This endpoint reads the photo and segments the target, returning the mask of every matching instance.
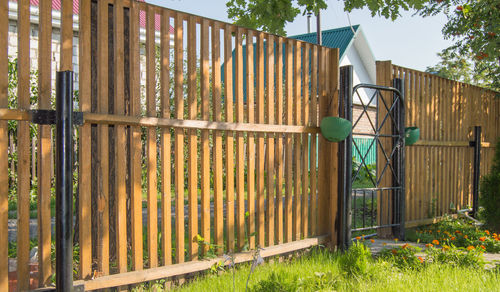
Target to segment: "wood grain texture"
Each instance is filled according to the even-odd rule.
[[[61,44],[60,67],[61,71],[73,70],[73,0],[62,0],[61,3]]]
[[[302,199],[301,206],[302,204],[301,217],[301,233],[304,238],[308,238],[309,228],[308,230],[309,218],[309,144],[308,142],[309,134],[302,134],[302,173]],[[309,108],[310,104],[309,97],[310,99],[309,90],[310,90],[309,81],[310,46],[304,43],[302,46],[303,53],[302,86],[302,125],[310,125],[309,116]]]
[[[267,201],[266,214],[267,220],[266,224],[267,242],[267,246],[271,246],[275,244],[275,236],[274,232],[275,222],[275,175],[275,157],[274,146],[275,142],[273,134],[269,133],[267,136],[266,154],[267,178],[266,176],[267,184],[266,188],[267,194]],[[266,106],[267,124],[274,124],[274,107],[275,103],[274,88],[274,37],[268,34],[267,39],[266,53],[267,57],[266,88]]]
[[[197,137],[196,130],[189,130],[188,134],[188,208],[189,212],[188,231],[189,259],[192,260],[197,259],[198,251],[198,246],[196,238],[198,234],[198,172],[197,143]],[[189,119],[193,120],[197,118],[197,103],[196,66],[197,59],[196,50],[197,43],[196,36],[196,23],[194,17],[190,17],[188,20],[188,44],[188,57],[187,61],[188,65],[188,115]]]
[[[176,196],[175,201],[176,227],[176,262],[180,263],[184,262],[184,243],[185,239],[184,224],[184,129],[175,129],[175,188]],[[175,70],[174,76],[175,80],[174,88],[175,100],[175,117],[182,120],[184,116],[183,67],[183,19],[176,14],[175,17],[174,50]]]
[[[132,225],[131,229],[132,243],[132,265],[133,270],[143,270],[143,264],[142,215],[142,187],[141,183],[142,175],[142,160],[141,129],[137,125],[131,128],[130,140],[131,148],[130,158],[131,182],[131,199]],[[133,1],[130,10],[130,42],[131,46],[130,51],[130,89],[131,93],[130,108],[130,115],[136,117],[141,115],[140,100],[140,63],[139,20],[139,8],[137,2]]]
[[[256,245],[256,240],[255,232],[256,234],[255,221],[255,206],[256,202],[255,198],[255,150],[255,137],[254,133],[248,133],[247,136],[248,153],[247,158],[247,196],[248,212],[249,214],[248,219],[249,249],[255,249]],[[248,123],[255,123],[255,99],[254,95],[255,85],[254,64],[255,60],[254,51],[254,35],[252,31],[248,31],[246,47],[247,47],[246,64],[247,64],[246,68],[247,94],[247,115]]]
[[[276,238],[276,243],[279,244],[283,243],[284,234],[283,225],[284,220],[283,217],[283,177],[284,173],[283,144],[283,134],[279,133],[276,136],[276,209],[275,222]],[[276,86],[275,90],[276,106],[276,119],[275,117],[276,124],[283,124],[283,81],[284,83],[283,74],[283,48],[284,38],[279,37],[276,42],[276,66],[275,70],[276,74]]]
[[[0,121],[0,208],[0,234],[8,234],[8,194],[9,190],[8,163],[8,126],[7,121]],[[0,3],[0,90],[0,107],[5,108],[8,106],[8,1],[4,1]],[[0,290],[4,291],[8,291],[8,236],[1,236],[0,241]]]
[[[310,210],[311,214],[311,235],[317,235],[318,214],[317,185],[317,134],[310,134],[311,146],[309,150],[310,160],[310,180],[311,206]],[[317,89],[318,73],[318,46],[312,46],[311,65],[311,126],[318,126],[318,93]]]
[[[50,212],[51,186],[52,149],[51,130],[51,126],[39,126],[38,137],[39,137],[37,149],[38,153],[37,171],[38,191],[38,237],[39,245],[38,258],[39,270],[38,277],[40,286],[48,285],[52,271],[51,256],[51,216]],[[51,1],[44,0],[39,3],[39,34],[38,49],[39,53],[38,62],[38,68],[39,109],[51,109],[50,101],[51,95],[51,74],[52,66],[51,57],[52,19],[52,8]]]
[[[234,251],[235,237],[235,232],[234,213],[235,209],[234,194],[235,181],[234,146],[234,132],[226,132],[226,164],[226,213],[227,249],[230,253]],[[224,78],[225,114],[225,118],[227,122],[234,122],[234,114],[233,103],[234,99],[233,88],[233,61],[234,63],[232,52],[232,28],[230,25],[226,25],[224,29],[224,55],[225,59],[224,66]]]
[[[214,131],[213,159],[214,187],[214,235],[215,243],[218,247],[217,250],[217,254],[221,255],[223,252],[223,231],[224,227],[223,214],[223,166],[222,135],[221,131]],[[212,28],[212,81],[213,79],[212,95],[213,119],[216,121],[222,121],[221,104],[221,74],[220,37],[220,26],[215,22]]]
[[[172,264],[172,236],[171,187],[172,182],[171,173],[171,134],[170,129],[166,128],[161,129],[161,143],[160,147],[161,163],[161,218],[162,222],[161,231],[162,239],[161,243],[162,253],[162,265],[168,265]],[[168,10],[162,10],[161,19],[160,63],[160,91],[161,109],[160,113],[163,118],[171,118],[170,99],[170,92],[169,94],[170,85],[170,14]]]
[[[286,192],[285,199],[286,204],[285,209],[285,234],[286,242],[291,242],[293,239],[293,220],[292,222],[293,214],[293,137],[290,135],[286,135],[285,138],[285,187]],[[287,40],[286,53],[286,106],[286,115],[285,119],[288,126],[293,124],[293,71],[294,73],[293,64],[293,43],[291,40]]]
[[[237,246],[237,250],[241,251],[245,244],[245,152],[244,148],[245,144],[244,133],[238,132],[236,135],[236,198],[237,202],[236,204]],[[239,28],[236,30],[235,43],[235,73],[234,71],[236,83],[235,94],[236,121],[241,123],[244,122],[244,108],[243,75],[243,29]]]
[[[24,121],[17,124],[17,139],[18,153],[17,176],[17,253],[17,286],[19,291],[29,290],[29,254],[30,250],[29,241],[29,210],[30,188],[30,143],[31,145],[29,123]],[[30,37],[29,8],[29,1],[26,0],[18,2],[18,83],[17,94],[18,108],[27,110],[30,106]]]
[[[264,192],[265,188],[265,180],[264,176],[265,170],[264,134],[257,134],[257,159],[256,157],[257,172],[256,182],[257,188],[257,205],[256,209],[257,213],[257,245],[261,247],[265,246],[265,205],[265,196]],[[265,118],[264,99],[264,33],[259,33],[257,37],[257,66],[256,70],[257,76],[256,89],[257,122],[262,124],[265,123],[264,116]]]
[[[296,134],[294,137],[294,155],[293,159],[294,177],[293,176],[294,185],[294,240],[298,240],[301,239],[301,205],[302,201],[301,197],[302,193],[301,187],[302,157],[302,148],[301,141],[302,135]],[[301,119],[302,109],[301,93],[302,87],[301,83],[302,79],[301,68],[302,68],[301,55],[302,51],[300,42],[294,42],[294,49],[294,100],[293,102],[294,122],[297,126],[302,124]]]

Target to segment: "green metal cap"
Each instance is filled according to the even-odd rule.
[[[420,129],[417,127],[408,127],[406,128],[405,129],[405,143],[407,146],[415,144],[419,139],[420,133]]]
[[[338,117],[326,117],[322,119],[320,127],[322,135],[327,140],[331,142],[339,142],[345,140],[350,133],[352,129],[352,123],[345,119]]]

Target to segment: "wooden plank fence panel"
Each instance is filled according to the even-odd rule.
[[[214,231],[215,243],[218,247],[217,252],[219,255],[223,253],[223,228],[224,230],[223,221],[223,162],[222,139],[222,135],[221,131],[214,131],[213,159],[214,161],[213,169],[214,175]],[[212,25],[212,74],[213,86],[212,90],[213,100],[213,119],[216,121],[222,121],[221,106],[221,97],[220,46],[220,25],[216,22]]]
[[[283,135],[278,132],[276,139],[276,217],[276,243],[279,244],[283,243],[283,174],[284,170],[283,155]],[[279,37],[276,42],[277,49],[276,62],[276,90],[275,88],[276,96],[276,124],[283,124],[283,51],[283,45],[284,41],[283,38]]]
[[[257,188],[257,219],[258,233],[257,244],[263,248],[265,245],[265,233],[264,229],[265,223],[264,202],[265,204],[264,191],[265,186],[264,175],[265,169],[264,134],[260,133],[257,136],[257,157],[256,161],[257,167],[257,176],[256,180]],[[259,33],[257,37],[257,53],[258,51],[257,60],[257,90],[256,95],[257,99],[256,103],[257,109],[257,123],[265,123],[264,116],[265,112],[264,105],[264,33]]]
[[[98,271],[104,275],[109,275],[109,133],[107,125],[98,125],[98,142],[99,164],[98,187],[99,185],[98,196],[98,232],[97,245]],[[108,96],[108,9],[108,5],[106,1],[102,1],[98,3],[98,47],[97,51],[98,65],[97,92],[100,97]],[[98,98],[98,112],[103,113],[108,113],[108,98]]]
[[[275,236],[274,232],[275,222],[275,184],[274,180],[275,176],[275,170],[274,133],[267,133],[267,143],[266,147],[267,155],[267,185],[266,189],[267,193],[267,205],[266,212],[267,221],[266,225],[267,237],[267,246],[273,246],[275,243]],[[266,94],[267,124],[275,124],[274,115],[274,105],[275,101],[274,90],[274,51],[275,49],[274,36],[267,35],[267,71]]]
[[[126,153],[124,145],[126,145],[125,127],[120,125],[115,127],[115,142],[116,148],[115,152],[116,158],[115,174],[116,210],[116,251],[118,271],[122,273],[127,271],[127,220],[126,213],[127,209],[126,170]],[[116,0],[114,7],[114,45],[115,49],[114,56],[114,87],[114,98],[115,114],[125,114],[124,79],[124,25],[123,0]]]
[[[248,140],[247,171],[247,195],[248,212],[249,214],[248,219],[249,249],[255,249],[256,245],[255,235],[256,231],[255,226],[255,169],[255,138],[253,133],[248,133]],[[247,83],[247,111],[248,123],[255,123],[255,113],[254,82],[255,82],[254,67],[255,58],[254,51],[254,33],[249,29],[247,36],[247,40],[246,44],[247,48],[247,66],[246,71]]]
[[[171,174],[171,134],[170,129],[163,128],[161,131],[161,194],[161,216],[162,222],[161,231],[162,241],[161,243],[163,260],[162,265],[168,265],[172,264],[172,237],[171,186],[172,181]],[[160,76],[161,80],[160,84],[161,116],[164,118],[171,118],[170,101],[170,92],[169,94],[170,85],[170,14],[168,10],[163,10],[161,17],[161,24],[160,63]]]
[[[176,262],[180,263],[184,262],[184,236],[185,238],[184,225],[184,129],[175,129],[175,188],[176,196],[175,200],[176,238]],[[179,119],[184,119],[184,113],[183,70],[183,19],[176,13],[175,18],[174,46],[175,50],[174,54],[175,62],[175,71],[174,75],[175,81],[174,89],[175,99],[175,117]]]
[[[302,150],[301,145],[301,135],[297,133],[294,137],[294,179],[293,177],[294,184],[294,206],[295,210],[294,217],[294,240],[299,240],[301,237],[301,165],[301,154]],[[294,42],[294,75],[295,77],[294,82],[294,105],[293,109],[294,117],[294,122],[297,126],[301,124],[301,47],[300,42]]]
[[[317,134],[311,134],[310,137],[311,141],[311,145],[309,150],[310,160],[310,175],[311,179],[310,183],[311,201],[311,235],[317,235],[317,225],[318,219],[317,212],[318,208],[317,203]],[[318,65],[318,48],[315,46],[312,47],[311,64],[311,126],[318,126],[318,94],[317,90],[318,70],[317,63]]]
[[[303,237],[308,238],[309,210],[309,160],[309,145],[308,140],[309,134],[305,133],[302,136],[302,148],[301,152],[302,158],[302,198],[301,231]],[[303,125],[309,125],[309,72],[310,46],[307,42],[302,45],[303,53],[302,86],[302,121]]]
[[[131,183],[131,198],[132,226],[131,230],[132,242],[132,260],[133,270],[143,270],[143,265],[142,215],[142,189],[141,185],[142,171],[142,161],[141,154],[142,150],[141,139],[141,129],[137,126],[133,126],[130,131],[130,142],[131,146],[130,161]],[[130,106],[130,116],[141,116],[140,101],[140,63],[139,20],[139,8],[137,2],[133,1],[130,10],[130,61],[130,89],[131,93]]]
[[[201,235],[204,239],[204,241],[209,243],[211,242],[210,225],[211,210],[210,205],[210,160],[209,131],[206,130],[201,132]],[[208,121],[210,118],[210,100],[209,91],[210,87],[209,48],[209,21],[203,18],[201,25],[201,50],[200,54],[201,58],[201,101],[202,119]],[[203,253],[208,252],[209,245],[203,245]]]
[[[39,271],[38,276],[40,287],[49,284],[51,273],[51,211],[50,207],[51,191],[52,146],[51,133],[51,127],[47,125],[39,125],[38,161],[37,177],[38,185],[38,238],[39,246],[38,255]],[[51,1],[41,1],[39,4],[39,37],[38,48],[39,54],[38,61],[39,109],[51,109],[50,99],[51,97],[51,84],[52,64],[51,59],[52,17],[52,5]]]
[[[189,259],[193,260],[197,259],[198,251],[198,246],[196,236],[198,233],[198,167],[197,146],[197,135],[196,130],[193,129],[188,131],[188,206],[189,210],[188,233]],[[194,16],[190,16],[188,20],[188,60],[188,117],[193,120],[197,118],[197,87],[196,83],[197,75],[196,69],[197,55],[196,24]]]
[[[234,229],[234,213],[235,209],[234,200],[234,182],[235,178],[234,169],[234,132],[226,132],[226,203],[227,250],[230,252],[234,251],[235,230]],[[232,26],[226,25],[224,29],[224,52],[225,58],[224,69],[225,107],[226,122],[233,122],[234,118],[233,99],[234,101],[233,92],[233,73],[232,66],[234,61],[232,54]]]
[[[245,172],[244,133],[238,132],[236,135],[236,185],[237,213],[236,217],[237,231],[237,250],[241,251],[245,244]],[[244,122],[244,105],[243,86],[237,86],[243,84],[243,38],[245,37],[243,34],[243,29],[239,28],[236,30],[235,45],[235,72],[234,72],[237,85],[235,89],[236,97],[235,95],[236,107],[236,122]]]
[[[29,254],[30,250],[29,241],[29,204],[30,182],[30,135],[29,122],[18,122],[17,145],[18,146],[17,185],[17,268],[18,290],[23,291],[29,289]],[[18,2],[18,86],[17,90],[18,100],[19,109],[29,109],[30,105],[30,44],[29,1],[22,0]]]
[[[286,185],[285,187],[286,193],[285,220],[285,232],[286,242],[291,242],[293,239],[293,219],[293,165],[293,136],[289,134],[285,136],[286,141],[285,150],[285,176]],[[291,40],[287,40],[286,55],[286,121],[286,125],[293,125],[293,74],[294,70],[293,65],[293,43]]]
[[[7,121],[0,121],[0,208],[0,234],[8,234],[8,195],[9,191],[8,162],[8,126]],[[3,1],[0,5],[0,91],[0,107],[4,108],[8,108],[8,1]],[[8,236],[1,236],[0,241],[0,290],[4,291],[8,291]]]

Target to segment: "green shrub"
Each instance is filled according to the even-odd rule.
[[[391,263],[396,267],[402,269],[419,269],[423,267],[424,261],[422,257],[415,255],[422,250],[418,247],[412,246],[408,244],[405,244],[397,248],[387,249],[382,250],[379,255],[381,259],[385,260]]]
[[[458,248],[452,245],[450,246],[445,245],[443,248],[437,248],[431,247],[426,250],[427,260],[437,264],[448,264],[452,266],[455,266],[467,268],[483,268],[485,264],[481,249],[471,248],[468,249],[464,248]]]
[[[251,287],[250,291],[257,292],[293,292],[299,290],[299,282],[297,277],[283,273],[275,272],[273,271],[267,278],[258,282],[255,286]]]
[[[495,149],[495,153],[492,167],[490,173],[482,177],[481,185],[480,204],[484,209],[481,215],[482,215],[486,223],[490,228],[495,230],[496,232],[500,232],[500,139],[498,139]]]
[[[364,275],[368,273],[370,264],[372,262],[372,258],[371,253],[368,247],[363,243],[359,241],[355,241],[346,253],[341,256],[339,260],[339,264],[342,270],[346,271],[350,275],[354,274],[357,275]]]

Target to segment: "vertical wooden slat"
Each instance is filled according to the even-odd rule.
[[[51,271],[51,213],[50,209],[51,189],[51,158],[52,153],[51,132],[51,127],[47,125],[39,125],[38,163],[38,199],[38,233],[39,249],[38,253],[39,271],[39,286],[45,286],[49,282]],[[38,64],[39,104],[39,109],[51,109],[50,101],[51,95],[51,49],[52,27],[52,4],[50,0],[40,1],[39,9],[40,13],[38,50],[39,50]]]
[[[73,70],[72,60],[73,58],[73,0],[62,0],[61,3],[61,40],[60,70],[64,71],[69,70]]]
[[[249,249],[255,249],[255,173],[255,139],[253,133],[248,133],[247,139],[248,141],[247,168],[247,201],[249,214],[248,219]],[[247,111],[248,123],[255,123],[255,110],[254,87],[254,52],[253,31],[249,30],[247,34],[246,50],[247,54],[246,65],[246,76],[247,92],[246,96],[247,100]]]
[[[166,128],[161,128],[161,188],[161,200],[162,224],[161,229],[162,239],[161,244],[163,260],[162,265],[168,265],[172,263],[172,246],[171,205],[171,138],[170,129]],[[169,10],[164,9],[161,16],[160,65],[160,88],[161,110],[161,117],[166,118],[171,118],[170,105],[170,94],[169,92],[170,86],[170,15]]]
[[[274,208],[275,204],[275,188],[274,181],[275,175],[274,154],[275,156],[274,147],[274,133],[267,133],[267,188],[266,186],[267,194],[267,245],[270,246],[274,245],[275,241],[274,231],[275,219],[275,212]],[[274,105],[275,101],[274,92],[274,77],[274,36],[268,34],[267,39],[267,81],[266,92],[267,124],[274,124]]]
[[[211,212],[210,203],[210,160],[209,131],[204,129],[201,134],[202,143],[201,156],[201,221],[201,234],[206,242],[211,242],[210,233],[210,216]],[[210,107],[209,90],[210,86],[209,57],[209,25],[208,20],[203,19],[201,25],[201,101],[202,119],[208,122],[210,113]],[[205,254],[208,250],[208,245],[202,247]]]
[[[234,172],[234,133],[228,131],[226,134],[226,201],[227,245],[227,250],[231,252],[234,251]],[[233,62],[234,62],[232,54],[232,26],[228,24],[225,26],[224,35],[224,46],[225,54],[224,73],[224,78],[226,119],[227,122],[233,122],[234,118],[233,111]]]
[[[295,209],[294,220],[294,240],[301,240],[301,156],[302,152],[301,141],[301,134],[295,134],[294,137],[294,179],[293,177],[294,185],[294,205]],[[294,84],[294,109],[293,107],[295,125],[301,125],[301,91],[302,87],[301,82],[301,46],[300,42],[295,42],[294,45],[295,52],[294,59],[294,77],[295,75]]]
[[[175,207],[176,229],[176,260],[178,264],[184,262],[184,236],[185,238],[184,225],[184,130],[180,128],[175,128],[175,181],[176,203]],[[184,115],[183,69],[183,20],[177,13],[175,16],[175,33],[174,37],[175,55],[175,83],[174,87],[175,101],[175,115],[177,119],[183,119]]]
[[[214,230],[215,244],[218,246],[217,251],[218,255],[223,253],[223,196],[223,168],[222,135],[221,131],[214,131],[213,159],[214,161],[213,167],[214,177]],[[221,92],[220,47],[220,27],[218,22],[214,22],[212,29],[212,80],[213,84],[212,88],[213,110],[213,119],[217,122],[222,121],[221,108]]]
[[[276,144],[276,195],[276,240],[278,244],[283,243],[283,166],[283,136],[281,133],[277,133]],[[283,38],[279,37],[276,43],[277,58],[276,62],[276,124],[283,124]]]
[[[285,185],[286,192],[285,223],[285,232],[286,242],[291,242],[293,239],[293,220],[292,222],[293,214],[293,146],[292,135],[288,134],[285,136],[286,142],[285,153],[285,175],[286,187]],[[293,125],[293,71],[294,73],[293,64],[293,49],[294,45],[291,39],[287,41],[286,56],[286,122],[287,125]]]
[[[309,200],[309,147],[308,140],[309,134],[306,133],[302,135],[303,146],[302,144],[302,160],[303,158],[302,167],[303,167],[302,174],[302,209],[301,220],[302,236],[307,239],[308,233],[309,214],[308,210]],[[302,117],[303,125],[310,126],[309,119],[309,68],[310,46],[307,42],[302,45],[303,52],[302,89]]]
[[[236,134],[236,156],[237,154],[236,163],[237,170],[236,181],[236,185],[237,213],[236,217],[237,231],[237,246],[240,251],[245,245],[244,241],[245,233],[245,178],[244,139],[244,135],[241,131]],[[236,120],[239,124],[244,122],[243,78],[243,66],[242,43],[242,29],[238,28],[236,32],[235,53],[235,72],[236,86],[235,90],[236,96],[235,95],[236,107]]]
[[[158,263],[157,252],[157,238],[158,234],[157,221],[157,168],[156,129],[152,127],[147,127],[147,142],[146,146],[147,164],[147,234],[149,265],[150,268],[157,267]],[[146,18],[146,107],[146,114],[150,117],[156,117],[156,99],[155,60],[156,56],[155,51],[155,13],[152,6],[148,6]]]
[[[104,275],[109,274],[109,134],[107,125],[98,125],[99,141],[98,149],[99,155],[99,167],[98,184],[99,188],[98,201],[98,237],[97,242],[98,249],[97,253],[98,263],[98,270]],[[98,83],[98,112],[104,114],[108,113],[108,80],[108,5],[106,1],[98,2]]]
[[[142,150],[141,139],[141,131],[140,127],[135,126],[131,127],[130,142],[131,146],[130,161],[131,183],[131,198],[132,226],[131,230],[132,242],[132,264],[134,270],[143,270],[143,251],[142,228],[142,190],[141,186],[142,170],[142,161],[141,154]],[[133,1],[131,4],[130,31],[130,42],[131,46],[130,51],[130,89],[131,93],[130,106],[130,111],[132,116],[141,116],[140,103],[140,65],[139,18],[139,8],[137,3]]]
[[[79,270],[81,279],[88,279],[91,275],[92,270],[91,229],[91,146],[89,142],[91,139],[91,126],[88,124],[81,126],[79,143],[79,224],[80,264]],[[90,99],[91,91],[91,78],[90,74],[91,68],[91,30],[91,5],[90,1],[82,1],[79,8],[80,9],[79,56],[79,69],[80,78],[79,82],[80,98],[80,110],[83,112],[91,112],[91,103]]]
[[[18,290],[23,291],[29,289],[29,273],[28,269],[29,259],[29,203],[30,181],[30,131],[28,122],[23,121],[18,123],[18,131],[17,135],[18,149],[18,189],[17,193],[18,197],[17,232],[17,268]],[[29,1],[25,0],[18,2],[18,86],[18,104],[20,109],[29,109],[30,105],[30,93],[29,89],[30,75],[30,44]]]
[[[8,128],[7,121],[0,121],[0,208],[0,234],[8,234],[8,190],[9,186],[8,179]],[[0,107],[4,108],[8,108],[8,1],[3,1],[0,5],[0,91]],[[4,291],[8,291],[8,236],[1,236],[0,241],[0,290]]]
[[[265,205],[264,192],[265,185],[264,178],[265,165],[264,140],[264,134],[258,132],[257,137],[257,176],[256,180],[257,188],[257,221],[258,237],[257,242],[258,246],[263,247],[265,246],[265,233],[264,228],[265,224],[264,203]],[[265,112],[264,105],[264,48],[263,44],[264,40],[264,34],[259,32],[257,39],[257,84],[257,123],[265,123],[264,116]]]
[[[116,249],[118,264],[118,271],[122,273],[127,271],[127,227],[126,206],[127,202],[126,177],[126,154],[124,145],[126,145],[125,126],[117,125],[115,128],[116,139],[115,166],[116,214]],[[121,115],[125,115],[124,92],[124,25],[123,0],[116,0],[114,7],[114,44],[115,48],[114,57],[114,78],[115,94],[114,98],[115,114]]]
[[[317,213],[317,176],[317,135],[312,133],[311,138],[311,146],[309,151],[311,159],[310,162],[310,174],[311,180],[310,184],[311,200],[311,235],[317,235],[317,224],[318,220]],[[317,65],[318,55],[318,46],[312,46],[311,67],[311,119],[312,121],[311,126],[318,126],[318,106],[317,99],[318,95],[317,88],[317,77],[318,69]]]
[[[198,184],[197,161],[197,135],[196,130],[193,129],[188,131],[189,134],[188,139],[189,146],[188,151],[188,184],[189,226],[188,230],[189,254],[189,259],[193,260],[197,259],[198,251],[198,245],[195,238],[198,233],[198,203],[197,196]],[[190,16],[188,20],[188,87],[189,119],[194,120],[197,118],[197,105],[196,64],[197,60],[196,49],[196,21],[194,16]]]

